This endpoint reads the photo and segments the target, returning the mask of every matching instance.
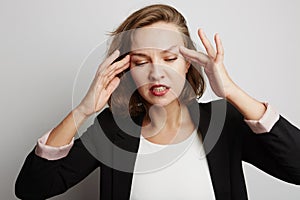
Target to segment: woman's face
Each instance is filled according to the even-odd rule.
[[[131,57],[130,72],[141,96],[151,105],[157,104],[162,106],[166,106],[175,101],[179,96],[185,83],[185,78],[189,67],[189,63],[185,61],[182,55],[179,54],[179,47],[184,45],[182,34],[180,33],[175,25],[170,23],[159,22],[149,26],[136,30],[132,36]]]

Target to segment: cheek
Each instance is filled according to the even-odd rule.
[[[173,66],[172,69],[173,70],[172,75],[173,79],[177,79],[178,81],[178,83],[180,83],[186,79],[186,74],[188,70],[186,63],[182,61],[182,62],[175,63],[177,64]]]
[[[183,74],[181,75],[185,77],[187,72],[188,72],[189,67],[189,63],[188,63],[183,59],[182,58],[180,64],[181,68],[181,71],[180,69],[181,73],[179,74]]]
[[[184,77],[185,77],[186,73],[187,73],[188,67],[187,63],[184,58],[179,57],[175,62],[170,65],[173,70],[176,71],[179,76]]]
[[[147,84],[145,80],[146,80],[145,75],[143,72],[138,72],[140,71],[136,70],[132,73],[131,74],[135,84],[135,89],[137,89],[138,93],[144,98],[145,98],[147,93],[148,87],[146,84]]]
[[[147,72],[141,68],[134,67],[136,68],[131,68],[130,71],[132,78],[135,83],[137,88],[139,88],[147,84]]]
[[[181,91],[182,90],[185,83],[186,77],[185,70],[184,72],[183,68],[178,68],[180,69],[173,69],[168,71],[168,77],[170,85],[171,86],[173,91],[178,95]]]

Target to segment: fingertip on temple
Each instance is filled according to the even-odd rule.
[[[198,28],[198,35],[200,36],[204,36],[205,37],[206,36],[202,28]]]

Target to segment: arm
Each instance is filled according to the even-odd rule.
[[[98,167],[105,165],[105,170],[111,162],[112,158],[112,150],[113,144],[111,140],[113,136],[119,130],[112,121],[113,121],[112,115],[110,109],[106,108],[99,114],[92,125],[84,132],[80,138],[75,140],[71,149],[67,156],[56,160],[49,160],[36,155],[33,149],[28,155],[17,178],[15,186],[15,193],[18,198],[23,199],[46,199],[62,193],[78,183],[86,177]]]
[[[235,107],[228,103],[228,111],[231,117],[230,122],[234,134],[232,136],[242,141],[242,160],[247,162],[253,165],[267,173],[282,180],[293,184],[300,185],[300,130],[289,122],[283,117],[279,115],[279,118],[269,131],[262,134],[255,134],[245,122],[244,117]]]
[[[207,54],[180,47],[180,51],[185,58],[191,62],[195,62],[203,66],[212,88],[217,96],[224,98],[230,102],[229,107],[234,116],[230,122],[236,138],[240,136],[243,142],[242,155],[244,160],[258,167],[268,173],[285,181],[296,184],[300,184],[300,131],[281,116],[277,116],[265,131],[259,130],[255,131],[255,133],[260,133],[264,132],[266,134],[255,134],[251,129],[255,130],[255,127],[248,126],[245,122],[249,124],[258,120],[260,121],[266,112],[266,108],[263,103],[258,101],[247,94],[232,81],[227,72],[223,63],[224,52],[222,44],[218,34],[215,34],[216,52],[202,30],[200,29],[198,34],[206,50]]]
[[[60,159],[54,160],[48,160],[43,158],[36,155],[34,150],[30,152],[26,159],[18,176],[15,185],[15,193],[18,198],[23,199],[44,199],[49,198],[64,192],[82,180],[98,167],[99,167],[101,163],[91,155],[84,144],[81,139],[77,139],[66,157]],[[87,129],[84,135],[89,135],[95,132],[95,121],[93,125]]]
[[[68,152],[72,146],[73,140],[77,130],[89,116],[99,111],[104,107],[108,100],[111,94],[116,88],[118,85],[120,80],[116,75],[124,70],[129,67],[129,56],[126,56],[122,59],[120,61],[114,62],[120,55],[120,51],[116,51],[106,59],[99,67],[96,74],[94,79],[86,95],[79,105],[64,118],[58,125],[58,126],[51,130],[49,134],[44,135],[43,137],[38,140],[38,144],[35,151],[37,155],[46,159],[51,160],[55,160],[66,156]]]
[[[129,67],[129,62],[130,60],[128,55],[121,60],[112,64],[111,63],[118,58],[120,53],[119,51],[115,51],[112,55],[107,58],[99,67],[96,74],[94,79],[86,95],[80,104],[73,111],[69,113],[61,123],[55,128],[51,132],[46,143],[46,145],[57,147],[66,145],[70,143],[75,134],[78,127],[90,116],[94,113],[98,112],[104,107],[108,100],[111,94],[117,87],[120,81],[120,80],[116,75],[124,70]]]
[[[38,156],[44,153],[39,152],[41,149],[34,150],[28,155],[16,181],[15,188],[16,196],[23,199],[44,199],[62,193],[80,181],[100,165],[99,161],[88,151],[86,145],[83,144],[83,141],[88,141],[91,149],[97,146],[99,151],[105,153],[105,147],[94,144],[101,141],[91,140],[100,133],[101,135],[97,119],[94,123],[81,138],[76,140],[67,155],[48,159]],[[120,80],[116,75],[122,71],[129,67],[129,55],[117,62],[112,63],[119,55],[119,51],[115,51],[112,55],[107,58],[100,66],[90,87],[86,95],[78,107],[68,114],[64,120],[54,129],[50,133],[45,144],[48,148],[45,150],[59,148],[66,146],[72,141],[78,127],[91,115],[104,107],[111,94],[118,85]]]
[[[235,84],[230,77],[227,72],[223,62],[224,56],[224,50],[220,38],[218,34],[215,35],[216,51],[204,33],[203,30],[199,29],[198,32],[199,37],[206,50],[207,55],[203,53],[188,49],[184,47],[180,47],[180,51],[182,54],[188,61],[197,63],[204,67],[204,70],[209,80],[211,87],[216,95],[226,99],[240,111],[244,116],[247,119],[255,120],[260,119],[265,112],[266,109],[264,105],[260,102],[251,97]]]

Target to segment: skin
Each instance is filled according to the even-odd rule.
[[[68,114],[64,120],[55,128],[51,132],[46,143],[48,145],[56,147],[65,145],[70,143],[76,132],[76,126],[79,127],[89,116],[103,108],[107,102],[111,94],[119,84],[120,80],[116,75],[126,69],[130,66],[132,76],[137,85],[139,93],[148,103],[149,111],[143,122],[142,133],[147,139],[155,143],[163,144],[180,142],[190,135],[195,128],[192,122],[187,109],[185,105],[180,105],[177,99],[183,86],[183,81],[190,62],[195,62],[204,67],[204,70],[209,80],[211,86],[216,95],[226,99],[238,109],[246,119],[258,120],[262,117],[266,109],[263,104],[250,96],[234,83],[227,72],[223,62],[224,56],[224,50],[219,36],[217,33],[214,38],[216,45],[216,50],[200,28],[198,32],[199,37],[206,50],[206,53],[187,49],[183,46],[183,40],[170,35],[163,35],[167,32],[160,32],[155,38],[150,29],[143,32],[137,32],[134,38],[132,46],[133,52],[143,54],[143,57],[134,55],[128,56],[118,62],[111,64],[120,54],[117,50],[101,64],[89,89],[86,95],[78,106]],[[162,97],[158,97],[154,96],[149,93],[149,85],[155,83],[163,83],[170,86],[170,91]],[[165,30],[179,32],[176,25],[159,22],[146,27],[147,28]],[[166,58],[174,56],[175,53],[178,57],[175,61],[169,62]],[[135,66],[140,62],[147,62],[147,66]],[[167,48],[170,52],[162,53]],[[174,47],[170,51],[169,47]]]
[[[191,134],[195,128],[188,111],[185,105],[178,103],[178,98],[184,86],[186,74],[191,64],[179,53],[179,47],[184,45],[183,38],[175,25],[162,22],[158,22],[147,27],[136,31],[133,37],[130,70],[137,87],[140,94],[147,102],[147,106],[149,110],[148,114],[144,119],[141,134],[150,141],[154,143],[162,144],[177,143],[183,140]],[[162,96],[155,96],[150,92],[151,88],[155,84],[161,84],[165,85],[169,88],[167,93]]]
[[[221,97],[226,99],[239,110],[245,119],[253,120],[257,120],[261,118],[265,112],[266,108],[263,103],[257,100],[250,96],[244,91],[236,84],[232,80],[227,72],[223,62],[224,58],[224,49],[221,42],[219,34],[215,34],[214,38],[216,45],[216,51],[206,36],[203,30],[199,28],[198,33],[199,37],[206,50],[207,54],[187,49],[183,47],[180,47],[180,51],[184,57],[197,63],[203,66],[206,74],[208,76],[209,82],[215,94]]]

